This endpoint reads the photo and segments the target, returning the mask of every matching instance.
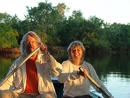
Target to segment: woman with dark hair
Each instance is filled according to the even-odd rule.
[[[61,73],[62,69],[62,68],[61,64],[56,61],[53,57],[54,56],[50,55],[45,44],[43,44],[38,36],[35,32],[31,31],[30,31],[24,35],[22,39],[20,44],[21,56],[15,60],[10,69],[8,73],[9,74],[18,66],[20,62],[21,62],[30,54],[36,49],[39,47],[41,48],[29,58],[19,69],[15,71],[5,83],[1,86],[0,87],[0,98],[56,98],[57,96],[51,79],[51,75],[53,77],[57,76]]]
[[[69,59],[65,61],[63,61],[62,66],[62,72],[58,77],[59,82],[64,83],[64,91],[63,98],[93,98],[90,95],[90,90],[89,92],[90,86],[91,84],[99,93],[100,91],[88,80],[87,75],[88,74],[105,90],[110,96],[112,98],[113,98],[113,97],[109,91],[107,89],[102,83],[99,79],[97,75],[95,70],[91,64],[85,61],[84,62],[85,48],[83,45],[80,41],[73,41],[68,47],[67,52],[68,50],[68,53]],[[79,69],[80,67],[83,68],[83,72],[82,74],[80,70]],[[104,94],[103,96],[105,97]]]

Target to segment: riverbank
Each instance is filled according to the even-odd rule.
[[[16,47],[14,48],[0,48],[0,53],[20,53],[20,49]]]
[[[20,49],[17,47],[13,48],[0,48],[0,53],[14,53],[15,54],[16,53],[20,53]],[[56,52],[60,53],[65,52],[67,48],[66,47],[62,47],[57,46],[53,47],[48,47],[48,51],[51,52]]]
[[[103,51],[100,50],[90,51],[90,49],[86,49],[88,55],[89,54],[97,54],[106,53],[117,54],[121,54],[119,53],[123,54],[121,53],[126,54],[130,54],[130,51],[126,51],[122,50],[123,51],[119,50],[115,50]],[[67,53],[67,47],[54,46],[50,46],[49,45],[48,50],[51,54],[55,53],[59,53],[57,54],[62,53]],[[13,48],[0,48],[0,54],[10,54],[8,55],[16,54],[20,54],[20,49],[17,47]]]
[[[21,55],[20,50],[20,48],[16,47],[14,48],[0,48],[0,55],[1,53],[0,57],[0,59],[2,55],[3,56],[6,58],[16,58],[20,56]],[[48,47],[48,51],[52,54],[57,53],[58,54],[62,53],[66,53],[67,48],[63,47],[55,46],[57,47]]]

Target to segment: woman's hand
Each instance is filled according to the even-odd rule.
[[[81,70],[77,72],[77,74],[85,77],[86,78],[88,74],[88,72],[85,68],[81,68],[80,66],[79,70]]]
[[[86,79],[88,75],[88,71],[84,68],[83,67],[84,76]]]

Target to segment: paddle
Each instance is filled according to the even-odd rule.
[[[90,74],[87,74],[87,78],[100,90],[107,98],[110,98],[110,96],[106,91],[101,88],[99,84],[95,81],[94,80],[93,78],[88,75]],[[84,73],[82,68],[80,66],[79,69],[82,73]]]
[[[3,79],[0,83],[0,87],[8,80],[13,73],[25,63],[29,58],[37,52],[40,48],[39,46],[38,48],[37,48],[24,59],[12,72],[5,77],[5,79]]]

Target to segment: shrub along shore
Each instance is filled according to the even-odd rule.
[[[20,49],[17,47],[13,48],[0,48],[0,53],[14,53],[15,54],[20,53]],[[48,51],[51,53],[52,52],[56,52],[61,53],[66,52],[66,49],[68,48],[64,47],[54,46],[56,47],[48,47]]]
[[[5,56],[6,57],[10,57],[8,58],[12,57],[10,58],[16,58],[20,56],[21,55],[19,47],[14,47],[16,48],[0,48],[0,57]],[[122,51],[118,50],[104,51],[99,50],[91,51],[86,49],[87,52],[85,53],[90,54],[99,54],[104,53],[119,54],[130,54],[130,51]],[[50,46],[49,45],[48,50],[51,54],[57,53],[58,54],[63,53],[67,53],[67,47],[54,46]]]

